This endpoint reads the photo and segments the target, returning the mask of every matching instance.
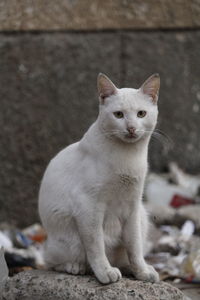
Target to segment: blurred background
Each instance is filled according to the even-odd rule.
[[[161,81],[158,128],[168,137],[161,141],[153,140],[150,146],[150,169],[159,173],[165,171],[170,161],[176,161],[180,167],[191,173],[200,173],[200,145],[199,132],[200,120],[199,116],[200,100],[200,0],[173,0],[165,1],[159,0],[137,1],[119,0],[114,1],[88,0],[62,0],[58,1],[46,0],[14,0],[10,1],[0,0],[0,146],[0,221],[7,221],[20,227],[30,225],[38,220],[37,207],[38,190],[43,173],[50,159],[61,149],[71,143],[79,140],[97,116],[98,108],[96,81],[98,73],[102,72],[109,76],[118,87],[139,87],[147,77],[156,72],[160,73]]]

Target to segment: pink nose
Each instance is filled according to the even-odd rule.
[[[135,130],[137,130],[133,127],[128,127],[127,130],[130,134],[134,135],[135,134]]]

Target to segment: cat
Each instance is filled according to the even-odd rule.
[[[97,119],[91,126],[80,141],[68,146],[52,159],[45,172],[41,185],[39,195],[39,215],[48,235],[44,252],[47,267],[58,271],[62,271],[72,274],[85,274],[89,267],[101,283],[106,284],[117,281],[122,277],[120,270],[127,266],[136,279],[153,282],[159,282],[158,274],[153,267],[145,262],[143,253],[144,243],[147,237],[148,227],[148,221],[146,212],[142,203],[143,188],[148,165],[147,160],[148,146],[151,135],[156,125],[158,112],[157,103],[160,84],[160,78],[157,73],[149,77],[139,89],[126,88],[118,89],[106,75],[99,73],[97,81],[99,100],[99,114]]]

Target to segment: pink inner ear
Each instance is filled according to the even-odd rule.
[[[101,99],[104,99],[115,94],[116,94],[117,91],[115,86],[109,78],[108,78],[104,75],[100,75],[100,77],[98,79],[98,85],[99,97],[100,95]]]
[[[154,101],[155,100],[156,100],[158,96],[158,92],[156,88],[152,87],[148,87],[148,86],[144,88],[143,87],[143,92],[148,95],[152,97]]]
[[[144,94],[149,95],[153,100],[155,103],[158,99],[159,90],[160,84],[160,79],[158,74],[154,74],[156,75],[153,75],[145,81],[141,88]]]
[[[100,94],[100,96],[102,99],[106,99],[105,98],[115,94],[116,93],[114,89],[107,89],[103,90]]]

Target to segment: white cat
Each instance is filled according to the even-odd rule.
[[[39,197],[39,211],[42,222],[48,234],[45,250],[45,259],[48,267],[56,270],[74,274],[84,274],[89,265],[98,279],[102,283],[115,282],[121,278],[120,268],[127,266],[137,279],[156,282],[160,279],[154,268],[146,263],[143,257],[143,244],[146,238],[148,226],[148,222],[145,210],[142,203],[143,186],[147,170],[147,156],[149,140],[157,121],[157,104],[160,82],[159,75],[153,75],[138,89],[125,88],[119,89],[103,74],[98,75],[98,88],[100,105],[98,117],[80,141],[69,146],[60,152],[50,163],[43,177]]]

